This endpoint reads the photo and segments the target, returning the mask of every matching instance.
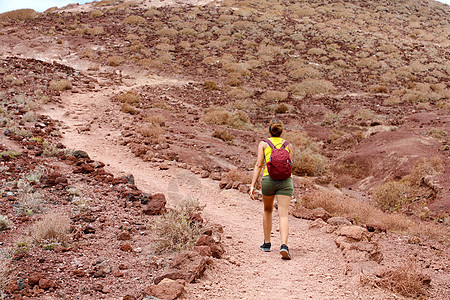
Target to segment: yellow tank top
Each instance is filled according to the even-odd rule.
[[[272,151],[272,148],[269,146],[264,149],[265,165],[263,176],[265,176],[269,175],[267,167],[267,162],[269,162]],[[284,141],[281,137],[270,137],[269,139],[274,145],[278,150],[282,145]],[[287,152],[290,152],[289,148],[285,148],[289,151]]]

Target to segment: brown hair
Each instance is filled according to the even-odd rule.
[[[283,131],[283,123],[278,119],[272,119],[269,126],[269,131],[271,135],[271,136],[276,137],[280,137],[280,136]]]

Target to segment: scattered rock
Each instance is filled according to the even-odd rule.
[[[94,283],[92,286],[92,290],[100,292],[102,291],[104,287],[103,286],[101,283]]]
[[[44,276],[40,273],[36,273],[38,272],[31,274],[28,278],[28,285],[33,286],[39,284],[40,279],[44,278],[42,277]]]
[[[318,229],[322,228],[328,224],[323,220],[320,218],[319,218],[315,220],[309,225],[309,229]]]
[[[82,158],[90,160],[90,158],[87,152],[80,150],[76,150],[74,151],[73,151],[72,155],[77,158]]]
[[[373,222],[375,223],[366,224],[366,227],[369,232],[374,232],[379,233],[388,231],[387,230],[387,226],[379,222]]]
[[[315,220],[318,218],[320,218],[326,222],[331,216],[325,209],[321,208],[317,208],[313,210],[303,207],[298,207],[294,209],[293,209],[291,213],[294,216],[298,218],[306,219],[311,220]]]
[[[152,195],[148,199],[148,203],[144,206],[143,210],[144,214],[149,215],[158,215],[164,213],[166,209],[165,210],[166,200],[165,195],[161,193],[160,193]]]
[[[54,281],[47,279],[41,278],[39,281],[39,287],[45,290],[56,287],[56,285]]]
[[[129,232],[127,231],[123,231],[121,232],[117,235],[117,239],[120,240],[124,241],[127,240],[131,240],[131,236]]]
[[[357,241],[367,241],[369,240],[369,236],[368,231],[364,228],[356,225],[352,225],[350,226],[344,226],[338,229],[336,233],[337,235],[341,236],[345,236],[353,239]]]
[[[87,225],[83,227],[82,232],[85,234],[93,234],[97,231],[96,230],[92,225]]]
[[[210,175],[211,174],[207,171],[205,170],[200,173],[201,178],[208,178]]]
[[[224,248],[220,242],[216,241],[212,236],[208,235],[202,235],[196,243],[196,246],[206,246],[210,247],[211,255],[216,258],[221,258],[222,256],[225,252]]]
[[[214,172],[212,173],[211,174],[211,179],[218,181],[222,179],[222,176],[220,172]]]
[[[144,289],[144,292],[146,295],[153,296],[159,299],[164,299],[171,300],[176,299],[184,292],[185,282],[184,280],[173,280],[165,278],[158,284],[149,286]]]
[[[343,217],[332,217],[327,220],[327,223],[333,226],[349,226],[353,224],[347,219],[348,218]]]
[[[207,259],[196,252],[190,251],[192,252],[183,252],[178,254],[171,262],[168,269],[164,271],[161,275],[156,277],[153,281],[157,284],[163,280],[164,278],[168,278],[173,280],[182,279],[189,283],[200,277],[203,273],[206,267]]]
[[[128,244],[125,244],[120,246],[120,250],[124,251],[125,252],[131,252],[133,251],[132,246]]]
[[[73,271],[73,274],[78,277],[83,277],[85,276],[85,272],[82,270],[77,269]]]

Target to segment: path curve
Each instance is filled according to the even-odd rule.
[[[220,190],[216,181],[201,178],[186,170],[172,166],[166,171],[161,170],[151,163],[147,163],[134,156],[126,146],[120,146],[121,124],[133,117],[120,112],[118,104],[110,101],[110,94],[118,92],[113,88],[87,93],[63,93],[61,103],[47,105],[43,113],[63,123],[62,128],[63,142],[67,148],[86,150],[92,159],[104,162],[108,171],[118,176],[130,173],[134,175],[138,187],[148,193],[163,192],[169,197],[169,205],[173,205],[183,195],[196,195],[205,206],[204,215],[210,222],[222,224],[224,228],[224,243],[227,252],[224,259],[214,259],[204,276],[197,282],[186,287],[185,299],[297,299],[395,299],[392,295],[380,290],[370,289],[359,285],[359,272],[354,272],[349,275],[345,275],[348,265],[334,243],[334,235],[308,228],[311,222],[290,217],[289,247],[294,260],[282,261],[278,252],[280,242],[277,215],[274,219],[274,230],[272,242],[274,251],[267,253],[261,252],[258,247],[263,242],[262,224],[262,202],[253,201],[246,195],[234,190]],[[87,124],[91,125],[89,131],[80,130]]]

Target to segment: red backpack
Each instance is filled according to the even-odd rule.
[[[289,141],[284,141],[281,147],[278,150],[274,145],[268,138],[264,140],[272,149],[269,161],[267,164],[269,175],[273,180],[282,180],[286,179],[290,177],[292,172],[292,161],[290,157],[289,153],[286,148],[289,144]]]

